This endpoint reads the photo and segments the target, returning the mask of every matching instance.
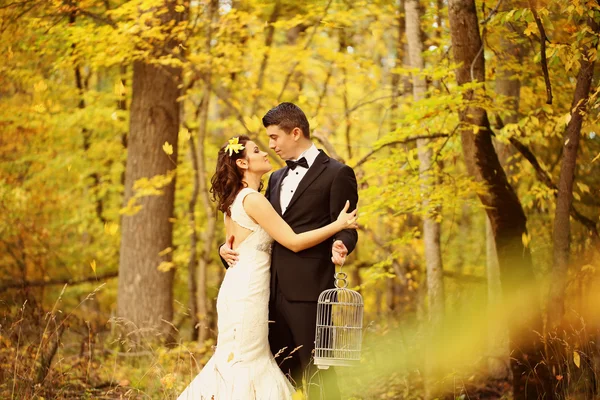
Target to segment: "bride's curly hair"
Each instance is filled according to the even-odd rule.
[[[219,210],[230,216],[230,208],[240,190],[248,186],[243,180],[243,171],[236,164],[236,160],[241,159],[246,157],[246,143],[251,139],[245,135],[240,135],[237,141],[245,147],[237,153],[232,152],[231,156],[225,150],[228,143],[226,143],[219,149],[215,173],[211,179],[211,186],[210,191],[212,194],[212,200],[217,201]],[[258,190],[261,191],[263,186],[262,181]]]

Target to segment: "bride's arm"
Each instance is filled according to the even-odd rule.
[[[244,209],[248,215],[252,218],[276,241],[292,251],[297,252],[314,246],[329,238],[344,229],[356,229],[356,209],[348,214],[349,202],[347,202],[345,207],[340,214],[337,220],[321,228],[297,234],[292,229],[281,217],[274,209],[267,199],[262,195],[258,193],[253,193],[246,196],[243,202]]]

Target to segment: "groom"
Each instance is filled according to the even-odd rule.
[[[334,287],[335,264],[342,266],[348,253],[354,250],[358,237],[356,230],[343,230],[327,241],[308,249],[295,253],[276,242],[272,248],[270,300],[269,307],[269,342],[273,355],[279,354],[276,360],[284,373],[290,374],[298,387],[302,387],[303,377],[308,385],[310,400],[324,399],[333,400],[340,398],[334,369],[317,370],[312,363],[315,335],[318,296],[323,291]],[[346,201],[350,200],[350,210],[355,209],[358,201],[357,184],[354,172],[351,168],[329,157],[311,142],[309,125],[306,115],[299,107],[291,103],[282,103],[267,112],[262,121],[269,139],[269,146],[286,162],[287,166],[272,173],[269,179],[266,196],[275,209],[297,234],[303,232],[325,226],[337,218]],[[221,255],[228,250],[224,245]]]

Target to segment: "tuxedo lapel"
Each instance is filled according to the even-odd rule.
[[[269,189],[271,192],[270,200],[271,198],[271,203],[279,215],[282,215],[281,204],[280,198],[281,186],[283,179],[288,173],[289,167],[286,166],[281,172],[281,173],[274,177],[273,183],[273,187]]]
[[[329,157],[321,150],[320,150],[318,155],[313,164],[308,170],[306,174],[302,179],[299,184],[287,208],[286,207],[286,212],[290,209],[302,194],[311,184],[326,168],[329,161]]]

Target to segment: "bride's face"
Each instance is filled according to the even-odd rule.
[[[268,153],[260,150],[258,146],[252,141],[247,141],[245,146],[246,152],[246,157],[248,161],[248,171],[263,174],[269,172],[272,168],[268,157]]]

